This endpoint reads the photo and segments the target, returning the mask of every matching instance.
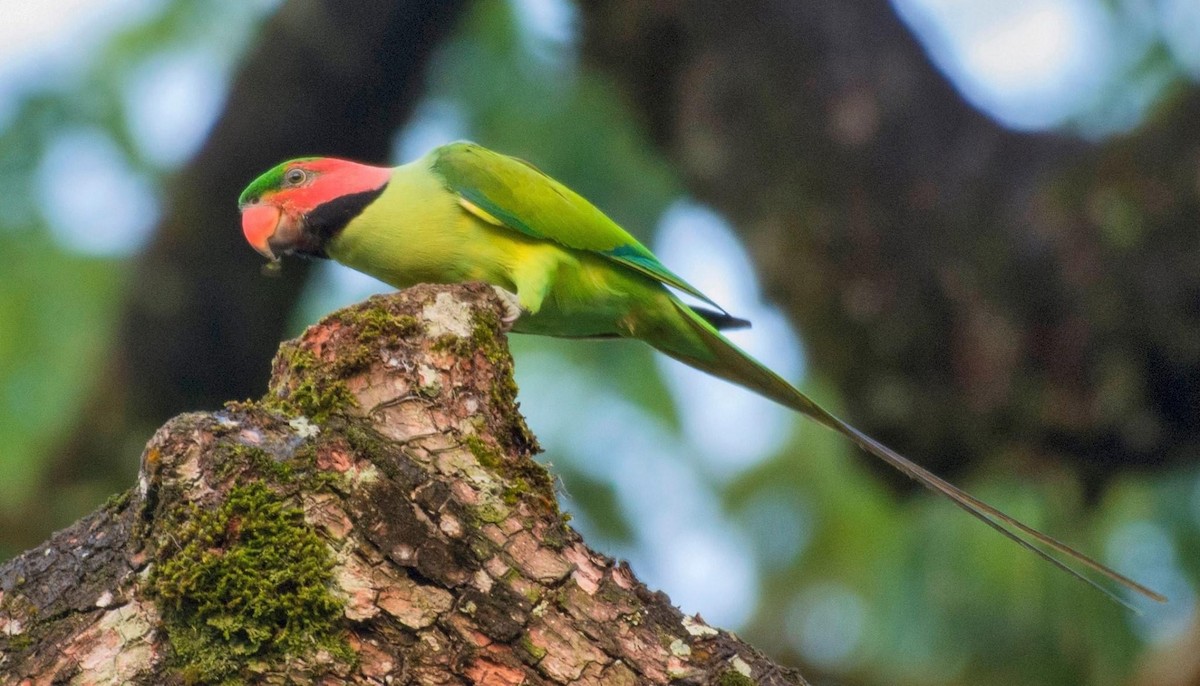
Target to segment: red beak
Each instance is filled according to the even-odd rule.
[[[255,250],[269,259],[273,260],[277,259],[270,247],[269,240],[274,234],[280,221],[281,215],[280,209],[272,205],[257,204],[245,207],[242,211],[242,225],[245,238]]]

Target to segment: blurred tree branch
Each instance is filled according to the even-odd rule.
[[[266,365],[288,321],[308,272],[307,265],[291,262],[279,280],[260,276],[261,260],[243,244],[235,199],[248,181],[280,160],[305,154],[329,154],[376,161],[387,160],[395,132],[420,99],[426,67],[436,45],[451,31],[465,3],[458,1],[429,0],[395,3],[295,0],[284,4],[268,22],[233,82],[225,109],[201,151],[170,182],[165,209],[151,244],[137,260],[106,368],[98,370],[78,426],[55,454],[44,488],[48,494],[65,484],[91,480],[101,482],[101,492],[111,492],[127,481],[134,468],[132,457],[158,424],[180,411],[215,407],[229,398],[248,397],[265,382]],[[44,535],[53,522],[30,528],[31,516],[17,515],[30,544]],[[44,513],[43,498],[30,497],[34,510]]]
[[[782,305],[802,331],[816,375],[837,385],[856,424],[944,474],[988,456],[1066,456],[1078,462],[1095,487],[1116,470],[1190,459],[1200,437],[1200,246],[1196,133],[1200,102],[1193,88],[1172,101],[1138,133],[1093,144],[1063,136],[1007,131],[965,102],[933,64],[886,0],[657,3],[582,1],[585,59],[611,74],[643,115],[655,140],[678,166],[694,196],[732,218],[755,257],[769,296]]]

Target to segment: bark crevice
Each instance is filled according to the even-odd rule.
[[[516,407],[511,358],[499,327],[501,310],[490,287],[467,286],[413,288],[336,312],[279,348],[268,394],[258,401],[229,403],[219,411],[179,415],[157,431],[144,450],[138,485],[41,545],[0,567],[0,681],[7,683],[475,683],[500,685],[597,683],[798,684],[804,680],[729,634],[679,612],[664,594],[646,589],[628,568],[588,548],[557,507],[552,480],[532,458],[538,448]]]

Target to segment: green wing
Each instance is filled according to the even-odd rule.
[[[592,252],[700,299],[724,312],[720,307],[696,288],[668,269],[643,245],[584,198],[523,160],[500,154],[470,142],[455,142],[434,150],[433,171],[441,177],[450,191],[458,195],[465,208],[487,220],[537,239],[552,241],[569,248]]]

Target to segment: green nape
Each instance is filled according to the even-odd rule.
[[[258,201],[265,194],[282,188],[284,173],[289,166],[299,162],[305,162],[320,159],[317,157],[300,157],[283,162],[272,168],[255,179],[240,195],[238,199],[239,207]]]

